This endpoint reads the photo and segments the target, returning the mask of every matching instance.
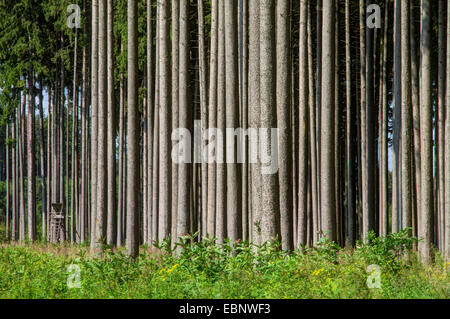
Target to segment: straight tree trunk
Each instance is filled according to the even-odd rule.
[[[171,141],[171,114],[172,110],[171,103],[171,89],[170,85],[171,81],[170,68],[170,0],[163,0],[159,2],[160,9],[159,16],[160,47],[159,45],[159,63],[160,67],[159,72],[159,105],[160,111],[159,126],[159,175],[159,224],[158,237],[161,242],[170,235],[171,227],[171,205],[172,201],[171,186],[171,164],[169,160],[171,157],[170,151]]]
[[[436,129],[438,136],[435,143],[436,147],[435,148],[438,154],[438,164],[436,170],[437,182],[436,180],[438,194],[436,211],[437,215],[437,232],[439,249],[442,249],[445,241],[444,237],[445,231],[445,155],[444,151],[445,137],[445,107],[446,85],[445,81],[446,73],[446,52],[445,13],[445,0],[439,0],[438,12],[439,10],[438,29],[438,97]]]
[[[172,61],[172,92],[171,90],[172,98],[171,104],[172,116],[172,128],[175,129],[179,127],[179,114],[184,110],[181,110],[180,99],[181,94],[179,85],[181,84],[180,73],[181,72],[180,68],[183,67],[180,62],[180,52],[181,48],[180,37],[180,25],[181,21],[180,12],[180,1],[172,1],[172,8],[171,12],[172,18],[172,29],[171,27],[172,35],[172,53],[171,57]],[[178,199],[179,187],[183,187],[182,183],[186,183],[186,181],[181,181],[180,185],[178,185],[179,178],[178,177],[178,171],[179,169],[177,163],[172,162],[171,176],[172,178],[172,194],[171,199],[172,203],[171,212],[171,232],[173,239],[172,244],[176,243],[178,238],[177,225],[178,203]],[[177,141],[172,141],[172,149]]]
[[[257,130],[260,126],[260,22],[259,1],[255,0],[250,0],[249,5],[249,14],[250,18],[249,23],[249,125],[250,129]],[[256,162],[252,161],[250,166],[251,174],[251,213],[252,219],[251,223],[252,235],[252,239],[255,244],[261,244],[261,182],[260,165],[258,156],[259,152],[259,136],[255,139],[250,139],[250,159],[256,159]]]
[[[421,76],[420,96],[421,112],[420,116],[421,158],[421,202],[420,219],[421,225],[419,235],[423,240],[419,245],[419,252],[422,259],[427,264],[432,261],[433,243],[433,236],[434,200],[433,196],[434,192],[433,187],[434,182],[433,171],[433,110],[431,92],[431,45],[430,41],[431,21],[431,4],[429,0],[422,0],[421,3],[421,68],[420,72]]]
[[[98,70],[98,0],[92,0],[92,8],[91,45],[91,121],[91,195],[91,202],[90,206],[91,217],[90,221],[91,227],[90,237],[91,241],[91,247],[95,242],[95,224],[97,209],[96,205],[97,197],[97,169],[98,157],[97,159],[98,152],[97,148],[98,134]]]
[[[28,79],[28,99],[27,106],[28,104],[27,119],[27,152],[28,150],[27,159],[27,188],[28,194],[27,198],[28,226],[28,240],[33,243],[36,239],[36,183],[35,160],[35,120],[34,85],[34,78],[32,65],[30,61]]]
[[[41,186],[42,214],[41,212],[42,218],[42,239],[46,238],[47,218],[47,187],[46,178],[47,178],[45,169],[46,165],[46,157],[45,152],[46,154],[45,137],[44,119],[43,104],[43,89],[42,78],[39,81],[40,88],[39,101],[39,111],[40,115],[39,119],[40,137],[40,165],[41,173],[40,171],[41,179]],[[49,126],[49,120],[48,123]]]
[[[308,91],[309,95],[309,124],[310,140],[309,144],[310,154],[310,171],[311,189],[310,193],[311,199],[311,205],[312,223],[311,228],[313,245],[317,242],[319,237],[318,230],[319,220],[318,205],[319,207],[318,198],[318,188],[317,177],[318,171],[317,158],[317,127],[316,123],[317,107],[315,99],[315,86],[313,62],[313,50],[312,29],[311,18],[312,20],[311,5],[308,10],[307,17],[308,57],[308,71],[309,87]]]
[[[153,168],[153,142],[154,136],[153,132],[154,112],[154,97],[152,89],[153,77],[153,52],[152,45],[153,47],[152,14],[152,0],[147,0],[147,73],[147,115],[147,172],[148,184],[147,189],[148,193],[147,208],[147,234],[146,243],[150,245],[152,236],[151,237],[152,227],[151,222],[153,214],[153,209],[154,209],[152,200],[153,192],[153,184],[152,180]]]
[[[445,130],[445,143],[441,143],[445,148],[445,231],[445,236],[444,252],[447,261],[450,261],[450,2],[447,2],[447,48],[446,63],[447,67],[446,78],[446,97]]]
[[[381,93],[381,132],[379,133],[381,138],[380,149],[381,149],[380,156],[380,196],[381,200],[380,205],[380,225],[379,223],[380,236],[386,236],[388,233],[388,205],[389,207],[388,198],[388,139],[388,104],[387,87],[388,79],[387,70],[388,46],[389,2],[386,2],[385,7],[385,14],[384,23],[382,63],[381,84],[382,82]]]
[[[275,37],[275,1],[271,0],[260,0],[260,99],[261,115],[260,119],[261,123],[260,139],[261,155],[266,156],[272,152],[273,143],[277,143],[277,137],[273,135],[272,128],[276,125],[275,121],[276,107],[276,83],[275,56],[276,52]],[[261,163],[262,176],[261,181],[262,185],[261,190],[262,194],[261,225],[261,236],[262,242],[279,240],[280,232],[279,189],[279,184],[277,174],[271,171],[267,172],[262,171],[269,168]]]
[[[366,112],[366,121],[365,125],[366,143],[362,145],[365,147],[366,157],[367,165],[366,163],[365,182],[365,198],[363,195],[363,238],[366,239],[370,231],[375,231],[375,201],[376,189],[375,185],[376,181],[375,166],[376,153],[375,150],[375,124],[376,122],[374,96],[374,44],[374,29],[370,28],[365,28],[366,34],[366,87],[366,106],[365,104]],[[366,7],[370,4],[370,0],[366,0]]]
[[[187,0],[180,0],[179,31],[179,84],[178,88],[179,92],[179,122],[177,127],[192,131],[192,113],[188,91],[189,81],[189,33],[188,24],[189,4]],[[178,186],[178,197],[177,228],[177,232],[172,234],[176,243],[180,237],[189,233],[191,212],[190,197],[192,193],[191,187],[192,183],[190,184],[192,171],[191,164],[183,162],[175,166],[178,170],[178,177],[180,182]],[[187,149],[188,145],[183,145],[183,152],[191,152]]]
[[[98,135],[97,158],[97,163],[92,163],[97,166],[97,189],[96,194],[97,198],[96,203],[95,234],[94,241],[91,242],[91,247],[97,255],[102,253],[102,241],[106,236],[107,206],[107,117],[107,112],[108,108],[107,97],[107,12],[107,5],[106,1],[99,1],[98,30],[98,89]]]
[[[412,226],[412,198],[411,175],[411,157],[412,145],[411,141],[412,127],[411,87],[411,67],[410,44],[409,27],[410,29],[410,9],[409,0],[403,0],[401,3],[401,11],[402,15],[401,20],[401,32],[402,36],[401,43],[401,54],[402,93],[402,108],[401,117],[402,121],[401,126],[401,149],[402,173],[401,177],[402,185],[401,189],[402,201],[402,225],[403,229]]]
[[[322,38],[322,58],[321,63],[322,67],[321,128],[321,153],[320,151],[321,161],[320,165],[321,169],[321,182],[320,186],[321,194],[321,216],[322,220],[321,229],[324,234],[329,240],[336,241],[337,237],[336,230],[335,188],[334,173],[334,133],[335,79],[334,69],[335,63],[334,49],[335,43],[335,37],[334,33],[335,25],[334,21],[335,7],[335,0],[323,0],[323,15]]]
[[[393,142],[392,153],[393,151],[392,160],[392,232],[395,233],[400,230],[401,203],[400,164],[400,146],[401,112],[402,95],[401,86],[402,79],[401,78],[401,0],[394,0],[394,73],[394,79],[393,90],[394,94],[393,111],[394,111],[393,118]]]
[[[117,206],[116,201],[116,143],[116,114],[114,82],[114,44],[113,29],[114,15],[113,0],[108,0],[107,3],[107,224],[106,239],[108,245],[114,245],[116,241],[116,210]]]
[[[242,225],[241,184],[239,179],[241,167],[237,154],[237,145],[234,133],[229,131],[230,128],[235,129],[239,127],[239,95],[238,86],[239,82],[238,71],[238,49],[236,35],[237,37],[237,0],[229,0],[225,2],[225,46],[226,94],[226,125],[227,129],[226,136],[227,143],[233,141],[233,148],[227,145],[226,155],[227,163],[226,167],[227,175],[227,224],[228,238],[233,242],[242,238]],[[232,156],[228,155],[231,150]]]
[[[414,16],[414,5],[411,1],[410,37],[411,49],[411,81],[412,97],[413,121],[412,123],[413,127],[413,138],[414,158],[413,158],[415,174],[412,178],[414,179],[415,189],[414,188],[416,202],[415,203],[418,216],[420,216],[421,175],[420,148],[420,116],[419,93],[419,67],[418,52],[416,40],[416,30]]]
[[[127,175],[127,220],[126,225],[127,229],[126,238],[126,246],[128,253],[133,259],[137,257],[139,248],[139,171],[140,156],[139,141],[139,122],[138,97],[138,82],[137,84],[138,61],[137,46],[138,42],[137,33],[137,0],[129,0],[128,3],[127,19],[128,29],[128,86],[127,102],[128,108],[127,124],[128,130]]]
[[[277,126],[279,130],[278,143],[278,152],[280,196],[279,200],[280,206],[280,218],[282,249],[288,251],[293,250],[293,220],[292,212],[293,208],[292,195],[292,186],[291,179],[292,166],[290,158],[292,156],[291,125],[291,65],[290,38],[289,40],[290,28],[290,16],[289,12],[291,8],[290,1],[277,2],[276,37],[276,46],[277,66],[276,75],[277,81],[276,85],[277,113]],[[308,1],[304,0],[301,7],[307,12]],[[304,59],[307,59],[306,45],[303,46]],[[303,41],[306,44],[306,34],[305,33]],[[304,69],[305,75],[309,69]],[[306,31],[306,20],[305,22],[304,31]],[[306,101],[303,106],[307,108]],[[305,86],[308,84],[306,80]],[[305,118],[307,117],[305,112]]]
[[[352,247],[355,245],[356,237],[355,239],[356,231],[355,233],[356,219],[355,221],[356,213],[354,203],[354,192],[353,177],[354,171],[353,161],[354,157],[353,138],[354,133],[353,130],[353,118],[351,81],[352,77],[351,68],[351,49],[350,26],[350,0],[345,0],[345,30],[346,38],[345,42],[346,58],[346,157],[347,187],[346,191],[347,201],[347,209],[346,213],[347,217],[346,231],[346,245]]]
[[[71,243],[73,244],[76,239],[74,234],[78,233],[78,227],[75,227],[78,214],[78,154],[77,156],[78,143],[78,78],[77,74],[78,70],[77,58],[78,44],[78,30],[76,27],[75,32],[74,59],[74,64],[73,87],[72,110],[72,156],[71,163],[72,161],[71,174],[71,210],[70,233]]]
[[[217,130],[223,134],[222,138],[219,138],[219,142],[217,147],[219,156],[217,166],[217,170],[216,209],[216,225],[215,236],[219,243],[223,243],[227,234],[226,230],[227,222],[227,187],[225,157],[225,152],[226,148],[223,140],[225,137],[226,125],[225,78],[225,27],[225,0],[219,0],[219,4],[218,13],[219,17],[218,38],[218,72],[217,117]]]
[[[309,104],[308,106],[309,98],[308,60],[307,43],[307,24],[308,4],[307,0],[300,1],[300,19],[299,42],[299,168],[298,197],[297,246],[305,246],[307,243],[307,205],[308,199],[307,194],[308,184],[308,135],[309,125],[308,120]]]
[[[5,137],[7,141],[6,148],[6,158],[5,156],[6,162],[6,213],[5,211],[6,217],[6,231],[5,236],[7,240],[9,240],[10,232],[10,139],[10,134],[9,123],[5,124],[6,130],[6,137]]]
[[[218,0],[212,0],[211,9],[211,34],[210,57],[209,94],[208,117],[208,125],[209,129],[213,129],[217,127],[217,98],[218,92],[217,88],[218,56],[218,10],[219,12],[218,4]],[[208,188],[208,197],[207,202],[208,206],[207,213],[207,217],[206,236],[211,237],[215,237],[216,215],[216,162],[213,158],[214,154],[217,154],[217,138],[216,140],[216,147],[208,146]]]
[[[199,40],[198,44],[199,64],[200,103],[201,115],[202,136],[204,136],[208,126],[208,113],[207,94],[206,71],[207,64],[206,59],[205,38],[204,13],[203,0],[198,0],[197,4],[198,8],[198,34]],[[207,234],[207,223],[208,201],[208,165],[202,157],[201,162],[201,198],[202,202],[201,213],[201,229],[200,227],[201,234],[200,238]],[[202,153],[206,146],[205,139],[202,138]]]

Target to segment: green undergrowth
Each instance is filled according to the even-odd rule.
[[[207,239],[194,244],[192,238],[184,237],[174,252],[167,242],[155,247],[142,247],[139,258],[133,262],[122,250],[106,249],[103,258],[90,257],[86,246],[80,246],[37,244],[21,246],[4,244],[0,246],[0,298],[298,298],[450,298],[450,264],[437,254],[433,265],[424,265],[418,262],[413,247],[415,240],[403,232],[383,238],[372,237],[369,244],[358,244],[355,249],[343,249],[326,240],[322,240],[316,248],[306,248],[289,254],[278,249],[279,245],[267,243],[257,247],[244,242],[217,245],[214,240]],[[373,287],[378,278],[380,282],[379,288]],[[79,268],[79,289],[76,284],[78,275]]]

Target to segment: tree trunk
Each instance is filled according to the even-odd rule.
[[[335,186],[334,175],[334,133],[335,81],[335,75],[334,71],[335,61],[335,37],[334,33],[335,29],[334,17],[335,11],[335,0],[323,0],[323,15],[322,38],[322,80],[321,117],[321,150],[320,154],[321,158],[321,183],[320,187],[321,193],[321,212],[322,222],[321,229],[329,240],[335,241],[337,239],[336,232]]]
[[[276,76],[277,80],[276,87],[277,126],[279,130],[278,143],[278,152],[280,196],[279,200],[280,206],[280,227],[281,233],[282,249],[289,251],[293,249],[293,220],[292,212],[293,208],[292,197],[292,188],[291,175],[292,169],[291,158],[292,154],[291,127],[291,66],[290,37],[290,1],[277,2],[276,12],[277,16],[276,23],[276,47],[277,65]],[[302,51],[302,57],[306,60],[308,56],[306,50],[306,32],[303,40],[305,44]],[[302,1],[302,11],[304,5],[305,15],[307,11],[308,1]],[[305,67],[304,71],[306,75],[308,71]],[[303,104],[307,109],[307,101]],[[306,30],[306,20],[303,28]],[[304,85],[308,85],[306,78]]]
[[[402,15],[401,20],[401,32],[402,36],[401,43],[401,49],[402,103],[401,117],[402,121],[401,126],[401,150],[402,172],[401,177],[402,185],[401,189],[402,201],[402,225],[403,229],[412,226],[412,198],[411,175],[411,157],[412,145],[411,141],[412,127],[411,89],[411,79],[410,38],[409,34],[410,22],[410,11],[409,0],[403,0],[401,4],[401,11]]]
[[[401,87],[401,19],[401,0],[394,0],[394,73],[394,82],[393,87],[394,97],[393,108],[394,112],[393,117],[393,126],[392,169],[392,232],[394,233],[398,232],[400,228],[401,204],[400,165],[400,151],[401,107],[401,100],[402,96]]]
[[[226,167],[227,175],[227,233],[230,240],[234,242],[242,237],[241,185],[239,179],[241,166],[238,162],[236,138],[235,140],[234,132],[230,132],[230,128],[235,129],[239,127],[239,101],[238,86],[239,82],[238,73],[238,49],[236,36],[237,34],[237,0],[229,0],[225,2],[225,49],[226,89],[226,125],[227,129],[226,136],[226,143],[233,142],[233,148],[227,145],[226,156],[227,163]],[[232,155],[229,155],[230,150]]]
[[[208,118],[208,126],[211,130],[217,127],[217,96],[218,92],[217,87],[217,79],[218,65],[217,61],[218,57],[218,14],[219,10],[218,5],[218,0],[212,0],[211,15],[211,34],[210,57],[209,95]],[[207,217],[206,236],[211,237],[215,237],[216,215],[216,161],[212,161],[214,153],[217,154],[217,138],[216,136],[215,147],[208,148],[208,195],[207,204],[208,202]]]
[[[260,63],[260,23],[259,0],[249,0],[249,65],[249,128],[257,131],[260,126]],[[250,166],[251,176],[250,174],[251,184],[251,230],[253,243],[257,244],[261,244],[261,183],[260,166],[258,157],[259,151],[259,137],[249,141],[250,158],[251,162]],[[256,158],[256,161],[251,160]]]
[[[219,0],[219,5],[218,12],[219,16],[218,39],[218,77],[217,128],[223,135],[221,138],[218,138],[218,144],[217,148],[219,156],[217,168],[216,217],[216,225],[215,236],[220,244],[223,242],[227,234],[226,232],[227,194],[226,176],[225,153],[226,148],[224,142],[226,127],[226,117],[225,86],[225,6],[225,0]]]
[[[98,160],[97,158],[98,152],[97,148],[98,132],[98,0],[92,0],[92,6],[91,49],[91,124],[91,197],[91,208],[90,206],[91,217],[90,221],[91,227],[90,240],[91,238],[91,247],[95,242],[95,222],[97,209],[96,205],[97,197],[97,164]]]
[[[300,19],[299,42],[299,158],[298,207],[297,246],[305,246],[307,237],[307,205],[308,199],[307,194],[308,184],[308,116],[309,108],[308,104],[309,100],[308,71],[307,33],[307,24],[308,4],[308,0],[302,0],[300,3]]]
[[[189,84],[189,33],[188,24],[189,4],[187,0],[180,0],[179,33],[179,99],[179,122],[177,127],[186,129],[192,132],[192,109],[190,103],[188,90]],[[191,187],[192,185],[192,168],[190,163],[182,162],[175,166],[178,170],[178,177],[180,182],[178,186],[178,201],[177,224],[177,232],[172,234],[176,243],[180,237],[189,233],[190,227],[190,219],[191,213],[190,206],[190,197],[192,193]],[[183,152],[190,152],[189,145],[183,145]]]
[[[108,0],[107,3],[107,229],[106,234],[107,244],[111,245],[115,244],[116,238],[116,210],[117,206],[116,201],[116,128],[116,114],[114,82],[114,46],[113,27],[114,15],[113,0]]]
[[[160,111],[159,126],[159,175],[159,226],[158,235],[160,242],[169,236],[171,229],[171,205],[172,201],[171,186],[171,164],[169,159],[171,158],[170,150],[171,142],[171,89],[170,85],[171,81],[170,66],[170,0],[163,0],[159,2],[160,9],[159,16],[160,47],[159,45],[159,63],[160,67],[159,74],[159,105]]]
[[[139,122],[138,97],[138,84],[137,79],[138,65],[137,44],[138,46],[137,29],[137,0],[129,0],[128,3],[128,65],[128,92],[127,96],[128,114],[127,122],[128,132],[127,173],[127,223],[126,246],[128,253],[133,259],[137,257],[139,248],[139,183],[140,179],[139,174],[140,153],[139,140]]]
[[[431,262],[433,249],[432,245],[433,239],[434,198],[433,196],[434,192],[433,187],[434,182],[433,171],[433,110],[431,92],[431,45],[430,41],[431,21],[431,3],[427,0],[421,0],[421,68],[420,72],[421,76],[421,87],[420,98],[421,110],[420,114],[421,160],[421,202],[420,219],[421,225],[419,235],[423,240],[419,245],[419,252],[422,259],[427,264]],[[406,61],[403,57],[401,61]]]
[[[276,52],[275,39],[275,1],[271,0],[260,0],[260,98],[261,116],[260,145],[261,149],[260,153],[261,157],[272,156],[272,148],[277,146],[277,137],[271,129],[275,127],[276,101],[276,83],[275,56]],[[280,230],[279,189],[278,177],[276,173],[271,171],[269,167],[264,165],[262,158],[261,171],[262,175],[261,179],[262,185],[261,234],[262,242],[279,240]]]

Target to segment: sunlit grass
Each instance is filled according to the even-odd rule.
[[[409,258],[396,258],[397,249],[403,250],[402,244],[409,242],[398,237],[360,246],[355,250],[341,249],[324,240],[316,249],[307,249],[305,253],[296,252],[289,254],[279,251],[275,245],[265,245],[256,249],[244,243],[218,247],[210,240],[191,245],[187,239],[183,244],[184,248],[180,254],[170,253],[170,245],[162,245],[158,248],[142,248],[140,256],[135,262],[131,261],[122,250],[107,250],[103,258],[90,257],[88,247],[65,245],[37,244],[23,246],[6,244],[0,245],[0,298],[450,298],[450,264],[437,255],[435,264],[427,266],[418,262],[413,252],[409,252]],[[367,272],[367,266],[375,262],[380,266],[381,288],[368,288],[367,280],[371,273]],[[80,288],[68,288],[67,281],[70,274],[67,270],[71,263],[80,267]]]

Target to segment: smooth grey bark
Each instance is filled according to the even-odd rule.
[[[366,102],[365,109],[366,121],[365,125],[366,143],[361,144],[365,146],[366,154],[366,160],[365,185],[363,186],[365,190],[363,198],[363,237],[365,240],[368,236],[369,232],[375,230],[375,203],[376,189],[375,185],[376,181],[375,168],[375,161],[376,155],[374,141],[375,143],[375,124],[376,122],[374,96],[374,29],[370,28],[365,28],[366,34],[366,63],[365,67],[366,85],[365,84],[366,92]],[[370,0],[366,0],[366,7],[370,4]]]
[[[188,89],[189,91],[189,31],[188,24],[189,4],[187,0],[180,0],[179,31],[179,83],[178,87],[179,99],[179,120],[178,127],[187,129],[192,133],[192,113]],[[192,165],[189,163],[179,163],[175,166],[178,170],[179,185],[178,186],[178,193],[177,232],[172,234],[176,243],[180,237],[189,233],[190,227],[191,205],[190,201],[192,182],[191,184]],[[187,145],[183,145],[183,152],[191,152],[186,149]]]
[[[46,177],[47,179],[46,170],[46,164],[47,166],[46,157],[45,134],[44,122],[43,101],[43,88],[42,79],[39,79],[40,90],[39,95],[39,118],[40,156],[40,165],[41,187],[41,192],[42,210],[41,214],[42,218],[41,222],[42,224],[42,239],[46,238],[47,220],[47,186]],[[9,204],[8,200],[6,204]],[[6,163],[8,164],[9,159]],[[6,185],[9,186],[9,184]]]
[[[91,45],[91,151],[91,157],[90,161],[91,167],[91,196],[90,211],[91,215],[90,222],[90,232],[91,246],[95,241],[95,221],[97,209],[96,207],[97,195],[97,167],[96,163],[98,162],[97,157],[98,119],[98,0],[92,0],[92,8]]]
[[[291,158],[292,154],[291,127],[291,58],[289,38],[290,31],[290,17],[289,12],[291,8],[291,1],[281,1],[276,3],[276,55],[277,59],[276,64],[277,68],[276,73],[276,97],[278,137],[279,188],[280,222],[282,249],[289,251],[293,249],[293,222],[292,183],[291,179],[292,169]],[[303,46],[304,59],[307,59],[307,46]],[[305,7],[305,15],[308,1],[304,0],[301,5]],[[303,39],[306,43],[306,33]],[[309,69],[304,69],[305,75]],[[308,85],[307,78],[305,85]],[[304,117],[308,117],[306,112]],[[306,22],[304,28],[306,29]],[[305,106],[307,105],[305,100]]]
[[[276,52],[275,39],[275,0],[260,0],[260,99],[261,115],[260,119],[261,123],[260,140],[261,153],[266,155],[271,154],[272,144],[278,140],[272,140],[272,133],[271,129],[276,125],[275,117],[276,111],[276,83],[275,56]],[[280,232],[279,190],[279,185],[277,173],[267,174],[262,173],[261,182],[262,202],[261,215],[261,238],[262,242],[279,240]]]
[[[8,122],[5,126],[6,130],[6,138],[7,142],[6,147],[6,210],[5,214],[6,214],[5,236],[8,241],[10,234],[10,179],[10,130],[10,126]]]
[[[317,111],[317,106],[315,98],[315,86],[313,62],[313,48],[311,16],[312,16],[311,10],[308,10],[307,18],[308,56],[309,101],[309,124],[310,140],[309,144],[310,156],[310,187],[312,224],[310,224],[312,235],[312,241],[313,245],[318,242],[319,236],[318,231],[319,219],[318,186],[317,177],[318,173],[317,138],[317,127],[316,123]]]
[[[127,64],[128,70],[128,82],[127,103],[128,107],[127,122],[128,133],[127,166],[127,195],[126,246],[128,254],[133,258],[137,258],[139,247],[139,205],[140,155],[139,136],[140,128],[139,123],[138,94],[138,80],[137,76],[138,70],[138,53],[137,46],[138,42],[137,33],[137,0],[128,0],[127,20],[128,28],[128,60]]]
[[[92,164],[97,166],[96,214],[94,227],[95,229],[95,236],[93,241],[91,241],[91,248],[95,254],[102,254],[102,245],[106,235],[107,207],[107,5],[106,1],[99,1],[98,32],[98,112],[97,116],[98,120],[98,126],[97,163],[93,162]]]
[[[170,54],[170,0],[163,0],[159,2],[160,9],[159,16],[159,34],[160,38],[159,53],[159,106],[160,110],[159,119],[159,175],[159,221],[158,238],[161,242],[170,235],[171,227],[171,209],[172,197],[171,174],[171,152],[170,148],[171,144],[171,116],[172,112],[171,101],[171,93]]]
[[[411,100],[413,112],[413,141],[414,157],[412,158],[415,175],[411,177],[413,180],[415,186],[414,193],[416,210],[420,220],[420,206],[421,184],[421,175],[420,146],[420,116],[419,93],[419,67],[418,52],[416,40],[416,28],[414,18],[414,5],[411,1],[410,6],[411,13],[410,23],[411,64],[411,88],[412,98]]]
[[[433,241],[434,199],[434,191],[433,187],[434,183],[433,168],[433,111],[431,91],[431,6],[430,0],[421,0],[421,55],[420,73],[421,77],[420,94],[420,133],[421,141],[420,145],[421,153],[421,200],[420,221],[422,225],[419,229],[419,237],[423,238],[423,242],[419,242],[419,251],[422,261],[428,264],[432,261],[433,248],[432,245]]]
[[[223,132],[223,139],[225,138],[226,124],[226,119],[225,84],[226,86],[225,77],[225,53],[225,0],[219,0],[218,5],[219,3],[218,13],[219,17],[218,36],[218,69],[217,120],[217,127],[219,131]],[[227,215],[227,197],[228,193],[227,186],[225,156],[225,143],[220,143],[219,141],[217,148],[219,153],[218,157],[216,182],[217,180],[216,199],[216,225],[215,236],[220,244],[223,242],[227,235],[227,231],[226,229],[227,223],[226,219]]]
[[[153,165],[153,146],[154,134],[153,130],[154,124],[154,109],[153,78],[153,48],[152,50],[153,42],[152,17],[152,0],[147,0],[147,63],[146,67],[147,75],[147,81],[146,85],[147,89],[147,94],[146,96],[147,102],[147,173],[148,182],[147,189],[148,195],[147,208],[147,234],[146,243],[150,245],[152,238],[152,225],[151,223],[154,209],[152,200],[153,192],[153,187],[152,176],[154,168]]]
[[[379,236],[386,236],[388,233],[388,158],[388,104],[387,88],[388,78],[387,69],[388,47],[389,3],[388,1],[385,5],[385,11],[383,37],[382,67],[381,78],[382,88],[381,89],[381,132],[379,133],[381,138],[380,147],[380,203]]]
[[[28,107],[27,116],[27,167],[27,190],[28,194],[27,199],[27,204],[28,240],[33,243],[36,239],[36,180],[35,157],[35,110],[34,87],[34,81],[33,68],[31,62],[29,64],[29,70],[27,82],[27,86],[28,90],[27,95],[28,99],[27,103]]]
[[[442,144],[445,148],[445,231],[444,229],[445,234],[444,239],[445,239],[444,248],[444,252],[447,261],[450,261],[450,31],[450,2],[447,2],[447,44],[446,63],[447,67],[446,74],[446,97],[445,132],[445,145],[443,142]]]
[[[308,0],[302,0],[300,3],[300,19],[299,42],[299,148],[298,195],[297,246],[305,246],[307,243],[307,231],[308,227],[307,222],[307,205],[308,199],[307,195],[308,185],[308,138],[309,122],[308,124],[309,100],[308,56],[307,47],[307,24]]]
[[[353,161],[354,157],[353,138],[353,124],[352,122],[353,118],[351,81],[352,77],[351,68],[351,49],[350,26],[350,0],[345,0],[345,48],[346,56],[345,54],[346,72],[346,166],[347,164],[346,171],[347,186],[346,193],[347,198],[346,223],[346,236],[345,240],[346,244],[351,247],[354,246],[356,240],[355,236],[356,234],[355,230],[356,222],[355,218],[354,193],[353,177],[354,171]]]
[[[87,45],[83,46],[82,61],[82,84],[81,119],[81,170],[81,183],[80,206],[79,212],[80,216],[80,242],[83,243],[86,241],[87,215],[88,209],[88,159],[88,116],[87,71]],[[87,31],[87,24],[84,22],[83,35],[85,42],[88,36]],[[86,13],[86,0],[83,2]]]
[[[117,208],[116,189],[116,114],[114,82],[114,34],[113,29],[114,15],[113,0],[108,0],[107,3],[107,211],[106,234],[106,241],[108,245],[114,245],[116,242],[116,212]]]
[[[208,110],[207,91],[206,72],[207,64],[206,59],[205,36],[204,31],[205,33],[204,13],[203,0],[197,0],[198,12],[198,42],[199,72],[199,86],[200,100],[201,118],[202,136],[204,135],[208,125]],[[201,209],[201,227],[199,230],[201,234],[201,237],[207,234],[208,191],[208,165],[203,158],[201,164],[201,200],[202,204]],[[204,150],[207,144],[205,139],[202,139],[202,150]]]
[[[179,58],[181,46],[180,41],[180,8],[181,4],[180,1],[172,1],[171,7],[172,27],[171,25],[172,37],[171,35],[172,44],[171,48],[172,52],[171,58],[172,62],[172,92],[171,90],[172,98],[171,104],[172,128],[175,129],[180,127],[179,114],[181,111],[180,100],[180,66],[181,64]],[[171,232],[173,239],[172,244],[176,242],[178,237],[177,227],[178,199],[179,186],[180,186],[187,181],[180,181],[180,185],[179,184],[178,170],[179,168],[176,162],[172,162],[172,166],[171,175],[172,179],[171,183],[172,187],[171,199],[172,203],[171,212]],[[172,149],[176,145],[177,141],[172,141]]]
[[[334,21],[335,7],[335,0],[323,0],[323,15],[322,38],[322,58],[321,63],[322,67],[321,112],[321,150],[320,154],[321,160],[320,165],[321,175],[320,177],[321,181],[320,185],[321,195],[320,201],[321,205],[321,229],[329,240],[335,241],[337,237],[336,230],[335,188],[334,173],[334,135],[335,79],[334,66],[335,68],[335,47],[335,25]]]
[[[400,164],[400,150],[401,116],[401,100],[402,96],[401,87],[401,18],[401,0],[394,0],[394,73],[393,71],[394,77],[393,92],[394,96],[393,109],[393,126],[392,169],[392,232],[395,233],[400,230],[401,203]]]
[[[402,217],[402,228],[412,227],[412,198],[411,175],[411,162],[412,140],[411,136],[412,132],[412,117],[411,94],[411,71],[410,40],[409,32],[410,24],[410,11],[409,0],[403,0],[401,3],[401,32],[402,36],[401,43],[401,87],[402,91],[401,132],[401,181]]]
[[[78,147],[78,81],[78,66],[77,62],[78,42],[78,29],[75,29],[74,58],[73,71],[74,69],[73,80],[72,114],[72,155],[71,180],[70,211],[71,216],[70,223],[70,240],[72,244],[78,239],[74,238],[78,232],[79,228],[77,224],[78,208],[78,157],[77,153]]]
[[[239,86],[238,63],[237,18],[237,0],[226,0],[225,5],[225,72],[226,117],[226,127],[235,129],[239,127],[239,97],[238,84]],[[232,148],[227,145],[226,154],[227,163],[226,167],[227,181],[227,234],[232,243],[242,238],[242,205],[240,176],[241,166],[238,162],[238,149],[234,132],[230,133],[226,131],[226,144],[230,141],[234,141]],[[240,137],[237,137],[238,142]]]
[[[249,127],[257,130],[260,126],[260,85],[259,81],[260,75],[260,23],[259,0],[249,0],[249,63]],[[258,163],[250,163],[251,195],[251,230],[253,243],[257,244],[261,244],[261,178],[259,160]],[[249,141],[250,159],[253,154],[259,154],[259,142],[257,138]]]
[[[160,8],[161,7],[157,6],[157,17],[156,30],[155,63],[155,82],[154,119],[153,162],[152,185],[153,183],[152,206],[152,219],[151,221],[152,225],[151,234],[152,238],[152,242],[158,241],[158,231],[159,207],[158,203],[159,197],[159,112],[159,65],[159,55],[160,37],[159,16]]]
[[[119,165],[118,190],[118,200],[117,223],[117,234],[116,245],[119,247],[123,245],[124,235],[124,230],[123,232],[124,225],[123,220],[124,220],[126,204],[126,198],[125,194],[126,188],[126,179],[125,174],[126,170],[125,163],[126,159],[125,158],[125,94],[124,75],[120,74],[119,99]],[[121,49],[123,52],[123,43],[121,40]]]
[[[218,65],[218,13],[219,10],[218,5],[218,0],[212,0],[211,9],[211,33],[210,56],[209,94],[208,117],[208,125],[209,129],[217,127],[217,107],[218,83],[217,79]],[[217,147],[215,148],[211,147],[211,149],[208,148],[208,195],[207,204],[208,204],[206,221],[207,223],[205,236],[215,237],[216,215],[216,162],[212,160],[215,153],[217,153]],[[214,142],[209,141],[210,144]]]
[[[445,17],[446,9],[444,0],[439,0],[439,4],[438,9],[439,13],[438,24],[438,99],[436,115],[436,128],[438,135],[435,140],[435,150],[437,153],[437,160],[438,164],[436,168],[436,185],[438,194],[437,199],[437,205],[435,208],[437,216],[436,234],[438,247],[442,250],[444,246],[445,241],[444,237],[445,233],[444,226],[445,228],[445,146],[445,120],[446,72],[446,34]]]

